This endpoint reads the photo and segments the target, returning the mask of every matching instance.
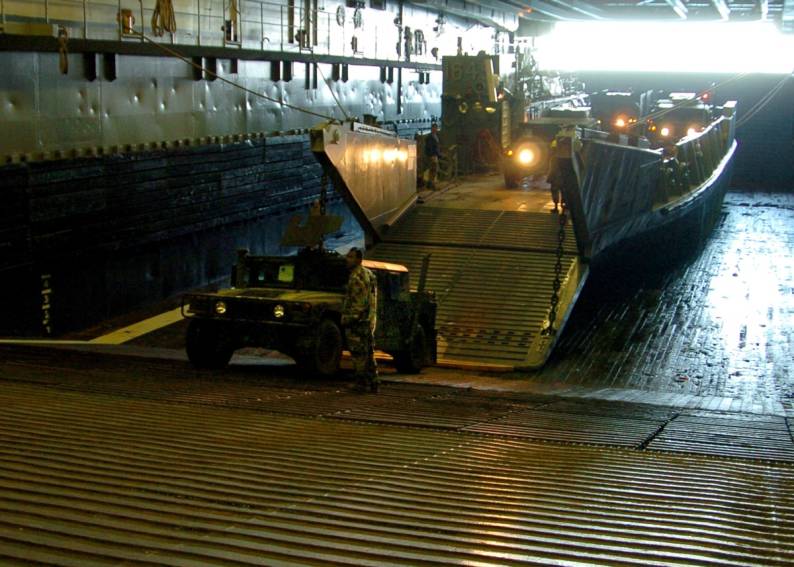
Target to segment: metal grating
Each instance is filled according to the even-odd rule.
[[[586,447],[571,447],[437,431],[359,424],[51,390],[37,386],[6,383],[0,395],[0,505],[0,562],[79,564],[262,565],[348,564],[380,566],[433,564],[700,565],[788,565],[794,561],[794,469],[784,466]]]
[[[439,360],[444,361],[482,362],[519,367],[525,360],[530,347],[547,317],[554,273],[554,255],[541,253],[385,243],[378,246],[369,254],[370,258],[386,260],[406,264],[415,275],[419,273],[423,256],[432,254],[427,287],[436,292],[438,304],[437,327],[439,331]],[[577,258],[567,255],[563,260],[563,270],[567,271]]]
[[[419,206],[410,211],[387,232],[384,242],[371,250],[367,257],[406,264],[414,274],[419,275],[423,256],[432,254],[427,287],[436,292],[438,301],[439,361],[443,363],[482,363],[507,367],[526,366],[530,358],[530,351],[537,342],[549,311],[556,256],[558,217],[547,213],[528,213]],[[567,272],[578,259],[572,230],[569,225],[564,247],[563,274]],[[581,280],[569,281],[564,287],[580,286]],[[542,347],[547,355],[554,343],[550,341]],[[561,321],[566,309],[573,307],[562,302]]]
[[[756,459],[789,461],[794,463],[794,446],[785,418],[769,416],[759,417],[742,416],[734,417],[715,417],[702,414],[700,415],[682,415],[674,420],[648,445],[648,449],[664,451],[705,454]]]
[[[496,421],[485,423],[480,423],[467,427],[464,431],[493,435],[517,437],[548,441],[612,445],[630,447],[637,447],[656,433],[664,422],[644,419],[629,419],[616,416],[571,414],[548,411],[541,410],[529,410],[512,413]]]
[[[517,250],[532,250],[544,252],[553,252],[557,248],[558,216],[545,213],[531,213],[419,206],[411,210],[394,225],[384,237],[387,242],[487,247]],[[572,227],[569,220],[564,245],[565,252],[569,254],[578,254]]]

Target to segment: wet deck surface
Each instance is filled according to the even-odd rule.
[[[195,371],[186,363],[181,347],[183,324],[176,324],[121,346],[59,350],[0,345],[0,563],[226,565],[362,564],[371,565],[564,563],[574,565],[790,565],[794,560],[794,407],[794,195],[730,194],[723,222],[701,255],[661,275],[592,285],[577,307],[551,363],[537,374],[493,374],[432,369],[416,377],[399,376],[384,365],[386,384],[379,396],[353,394],[345,375],[334,381],[307,380],[282,358],[245,352],[224,372]]]
[[[763,411],[791,409],[794,398],[794,194],[727,194],[723,220],[700,254],[667,272],[622,282],[613,278],[597,288],[595,284],[578,306],[551,364],[534,379],[542,381],[561,381],[571,385],[624,388],[730,398],[736,402],[729,409]]]
[[[235,366],[222,374],[196,371],[180,361],[2,347],[0,402],[0,561],[68,564],[269,565],[342,564],[373,565],[558,563],[573,565],[785,565],[794,560],[794,446],[786,418],[730,414],[623,403],[389,383],[378,396],[349,393],[343,381],[309,382],[289,368],[273,369],[265,376],[258,367]]]

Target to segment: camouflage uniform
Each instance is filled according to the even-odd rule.
[[[345,329],[345,334],[352,359],[355,373],[358,378],[370,383],[377,383],[379,379],[374,354],[374,333],[377,321],[377,282],[376,277],[370,270],[359,265],[351,273],[348,283],[343,307],[342,324]]]

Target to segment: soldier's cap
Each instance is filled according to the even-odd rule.
[[[347,253],[347,255],[353,254],[355,255],[357,259],[363,259],[363,254],[361,250],[357,247],[351,247]]]

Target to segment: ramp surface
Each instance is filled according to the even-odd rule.
[[[366,565],[370,566],[463,565],[622,565],[791,565],[794,560],[794,469],[788,464],[559,443],[551,440],[568,431],[567,441],[592,431],[627,431],[617,443],[641,439],[665,416],[656,411],[636,420],[594,415],[557,423],[552,405],[540,410],[542,419],[529,418],[521,400],[495,399],[487,408],[519,406],[511,425],[531,425],[546,443],[499,431],[490,434],[278,414],[265,411],[174,402],[165,385],[172,380],[157,373],[145,375],[138,366],[124,378],[132,384],[143,383],[161,399],[154,400],[60,389],[6,379],[0,394],[0,515],[0,564],[125,565]],[[442,397],[397,390],[389,407],[399,411],[415,398],[428,404]],[[347,403],[364,410],[379,396],[359,395]],[[451,393],[453,407],[463,407],[470,393]],[[335,405],[325,395],[316,412],[333,412]],[[227,382],[221,393],[225,396],[243,394]],[[68,380],[60,370],[49,369],[49,378]],[[411,414],[428,419],[429,411],[422,406]],[[266,396],[274,394],[258,383],[256,389]],[[490,420],[493,411],[481,411],[480,419]],[[619,415],[642,417],[636,410]],[[207,384],[219,384],[217,374]]]
[[[546,361],[556,338],[542,333],[548,322],[554,279],[559,226],[558,217],[547,212],[522,212],[419,205],[411,210],[386,233],[383,241],[367,254],[369,258],[404,263],[413,273],[416,284],[424,255],[432,255],[426,288],[436,292],[438,304],[439,362],[449,364],[478,364],[511,368],[532,368],[540,366]],[[565,229],[562,262],[562,282],[556,327],[562,326],[586,277],[586,269],[580,262],[572,230],[569,224]]]

